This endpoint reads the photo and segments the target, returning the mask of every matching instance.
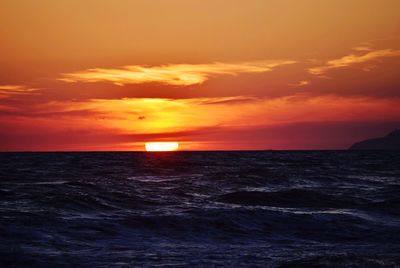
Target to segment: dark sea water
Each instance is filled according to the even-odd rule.
[[[305,151],[301,152],[185,152],[161,153],[0,153],[0,267],[276,267],[400,267],[400,152]]]

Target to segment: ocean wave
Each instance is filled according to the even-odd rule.
[[[0,154],[0,261],[0,267],[67,267],[78,266],[101,267],[151,267],[155,266],[192,267],[228,266],[233,267],[396,267],[400,260],[395,253],[400,252],[400,186],[399,154],[384,152],[327,152],[186,152],[172,153],[165,157],[142,153],[18,153]]]

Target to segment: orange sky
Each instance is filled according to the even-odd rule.
[[[360,139],[383,135],[400,125],[400,2],[396,0],[345,0],[330,1],[308,0],[191,1],[77,0],[1,0],[0,6],[0,151],[127,150],[142,150],[145,141],[179,141],[182,150],[285,149],[343,149]]]

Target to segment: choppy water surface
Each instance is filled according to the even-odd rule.
[[[214,267],[400,267],[400,154],[395,152],[186,152],[162,153],[0,153],[0,267],[137,267]]]

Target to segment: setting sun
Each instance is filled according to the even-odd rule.
[[[178,150],[179,146],[179,143],[177,142],[147,142],[146,144],[145,142],[145,147],[146,151],[174,151]]]

